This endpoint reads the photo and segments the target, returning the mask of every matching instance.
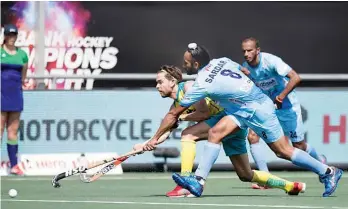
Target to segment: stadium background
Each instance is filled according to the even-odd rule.
[[[155,73],[162,64],[173,64],[181,66],[183,52],[189,42],[196,42],[207,47],[213,57],[227,56],[241,63],[243,58],[240,47],[240,42],[244,37],[253,36],[259,39],[263,50],[281,57],[302,76],[303,81],[298,89],[300,99],[303,106],[307,140],[320,152],[328,156],[328,163],[347,167],[348,134],[348,92],[347,71],[343,63],[348,55],[347,2],[255,2],[251,3],[247,2],[50,2],[45,5],[46,63],[43,55],[35,53],[34,37],[30,35],[37,27],[35,19],[36,10],[33,2],[1,2],[1,25],[11,22],[19,26],[20,34],[17,45],[27,51],[30,58],[28,76],[32,78],[27,83],[34,88],[24,92],[25,100],[25,109],[22,115],[20,135],[20,155],[28,175],[50,175],[75,165],[81,153],[98,158],[104,154],[125,153],[136,143],[147,140],[155,131],[171,103],[170,99],[162,99],[155,90]],[[147,171],[161,168],[160,163],[164,160],[155,158],[150,152],[133,158],[123,164],[123,171]],[[45,79],[45,89],[38,88],[41,80],[33,78],[38,72],[34,65],[35,55],[40,57],[35,59],[43,62],[46,76],[81,76],[70,80],[58,79],[53,80]],[[272,169],[299,169],[275,157],[267,147],[265,153]],[[180,147],[180,131],[188,123],[184,123],[180,127],[162,147]],[[232,168],[222,151],[214,169],[228,170]],[[2,143],[1,175],[5,175],[8,163],[5,143]],[[178,170],[180,158],[169,159],[169,169]],[[78,45],[84,40],[95,40],[95,45]],[[203,146],[200,142],[196,162],[198,162]],[[87,79],[91,74],[95,77]]]

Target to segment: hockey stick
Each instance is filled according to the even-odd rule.
[[[85,183],[89,183],[94,181],[98,179],[102,176],[104,175],[113,169],[126,160],[130,157],[132,156],[130,155],[131,156],[126,156],[122,158],[120,158],[113,162],[107,165],[92,175],[93,176],[88,177],[86,172],[84,172],[80,173],[80,177],[81,181]]]
[[[58,182],[61,180],[70,176],[74,175],[78,173],[86,172],[88,170],[99,166],[116,160],[123,159],[130,156],[142,153],[144,151],[142,150],[135,150],[118,157],[114,157],[93,163],[88,164],[87,167],[83,166],[63,172],[54,176],[51,182],[53,187],[58,188],[62,185]]]
[[[127,153],[124,155],[117,157],[113,157],[99,161],[92,163],[90,163],[86,166],[80,166],[74,169],[69,170],[56,175],[57,176],[54,176],[51,182],[52,186],[56,188],[58,188],[62,185],[58,182],[63,179],[74,175],[80,173],[84,173],[88,170],[97,167],[106,163],[110,163],[111,162],[119,159],[123,159],[124,157],[128,156],[127,159],[130,156],[143,153],[145,151],[141,150],[136,150]],[[161,138],[164,138],[164,139],[161,140],[165,140],[168,137],[171,131],[167,131]],[[168,133],[168,136],[165,138],[163,136],[167,135]]]
[[[113,162],[107,165],[89,177],[87,176],[86,172],[80,173],[80,177],[81,181],[85,183],[89,183],[95,181],[113,169],[126,160],[133,155],[130,155],[123,158],[120,158]],[[171,133],[171,131],[168,131],[160,137],[158,141],[160,143],[161,143],[167,139]],[[142,144],[144,145],[149,141],[152,139],[149,139]]]

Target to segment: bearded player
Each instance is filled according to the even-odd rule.
[[[268,96],[273,100],[276,106],[276,114],[279,121],[285,134],[291,141],[293,146],[306,152],[312,157],[321,162],[326,163],[326,159],[324,155],[319,155],[313,147],[305,141],[304,134],[304,128],[300,104],[296,94],[295,88],[300,82],[300,78],[296,71],[294,70],[280,58],[269,53],[261,52],[259,42],[256,38],[251,37],[243,40],[242,43],[242,48],[245,61],[243,65],[248,71],[244,71],[253,82]],[[263,152],[263,146],[259,143],[260,137],[255,132],[250,129],[249,131],[248,138],[250,145],[250,150],[255,162],[259,169],[268,172],[267,164]],[[251,187],[255,189],[262,188],[255,184]]]

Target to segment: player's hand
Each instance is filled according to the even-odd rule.
[[[275,107],[277,109],[281,109],[282,107],[283,99],[278,96],[277,95],[274,101]]]
[[[246,75],[249,76],[250,75],[250,71],[246,68],[245,67],[241,67],[241,71]]]
[[[146,144],[144,145],[143,150],[146,151],[151,151],[155,149],[157,144],[157,140],[153,139],[151,140]]]
[[[135,151],[140,150],[144,150],[144,144],[140,143],[139,144],[135,144],[133,147],[134,152]],[[140,152],[142,153],[138,153],[141,154],[145,152]]]

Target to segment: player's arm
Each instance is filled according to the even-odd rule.
[[[192,105],[197,102],[206,97],[206,94],[204,89],[200,87],[198,83],[196,81],[195,83],[189,91],[185,94],[184,98],[180,101],[180,105],[176,107],[175,107],[168,112],[162,121],[160,126],[156,133],[153,137],[151,141],[150,141],[144,146],[144,150],[149,151],[153,150],[157,144],[157,142],[160,136],[161,136],[175,125],[180,115],[181,114]]]
[[[276,56],[272,55],[272,63],[276,72],[280,75],[289,78],[289,81],[283,91],[277,96],[276,97],[275,101],[274,101],[277,106],[277,108],[281,108],[282,103],[284,98],[299,84],[301,80],[300,77],[295,70],[294,70],[280,58]]]
[[[171,130],[171,131],[175,129],[179,126],[179,121],[177,121],[175,125],[170,128]],[[175,109],[174,101],[173,103],[170,107],[169,111],[171,111],[174,107]],[[163,142],[162,140],[161,144]]]
[[[179,124],[178,121],[178,119],[176,119],[176,123],[169,128],[168,130],[171,130],[172,132],[172,130],[177,128]],[[169,113],[171,113],[171,112],[175,107],[174,103],[170,106]],[[161,136],[164,134],[159,135]],[[164,142],[163,140],[161,143]],[[180,117],[180,114],[179,115]]]
[[[190,106],[185,107],[181,106],[177,106],[168,112],[162,121],[159,128],[156,133],[150,141],[145,145],[143,149],[147,151],[150,151],[154,149],[158,143],[157,143],[159,138],[167,131],[169,130],[176,124],[179,117],[181,113],[185,111]]]
[[[251,75],[250,74],[250,71],[246,68],[242,66],[240,66],[239,70],[240,68],[240,72],[241,71],[247,76]]]
[[[146,146],[146,141],[145,143],[140,143],[136,144],[133,146],[133,150],[137,150],[144,149],[145,144]],[[175,107],[174,104],[174,103],[170,106],[169,111],[170,111]],[[160,144],[164,142],[166,140],[158,140],[158,143],[156,144]],[[172,129],[178,128],[177,127],[179,124],[178,123],[171,128]],[[162,134],[161,136],[163,136]]]
[[[285,88],[278,96],[278,98],[282,100],[299,84],[301,80],[300,77],[295,70],[291,69],[289,73],[285,76],[289,78],[289,81]]]
[[[208,119],[210,116],[210,111],[205,99],[203,99],[193,105],[195,107],[196,111],[192,112],[193,113],[185,114],[185,113],[180,115],[179,119],[185,121],[192,121],[199,122]]]
[[[22,59],[24,64],[22,68],[21,74],[22,78],[22,83],[23,85],[27,76],[28,62],[28,58],[27,54],[23,51],[23,55]]]
[[[197,122],[208,119],[210,116],[210,111],[205,99],[203,99],[193,104],[193,106],[196,111],[191,113],[186,114],[184,113],[180,115],[179,119],[185,121],[193,121]],[[189,89],[193,86],[194,82],[192,81],[187,81],[184,86],[185,92],[189,91]]]
[[[28,63],[27,65],[27,63],[23,65],[21,75],[22,73],[22,83],[23,85],[27,76]]]
[[[174,103],[170,106],[169,111],[173,109],[175,107],[174,104]]]

